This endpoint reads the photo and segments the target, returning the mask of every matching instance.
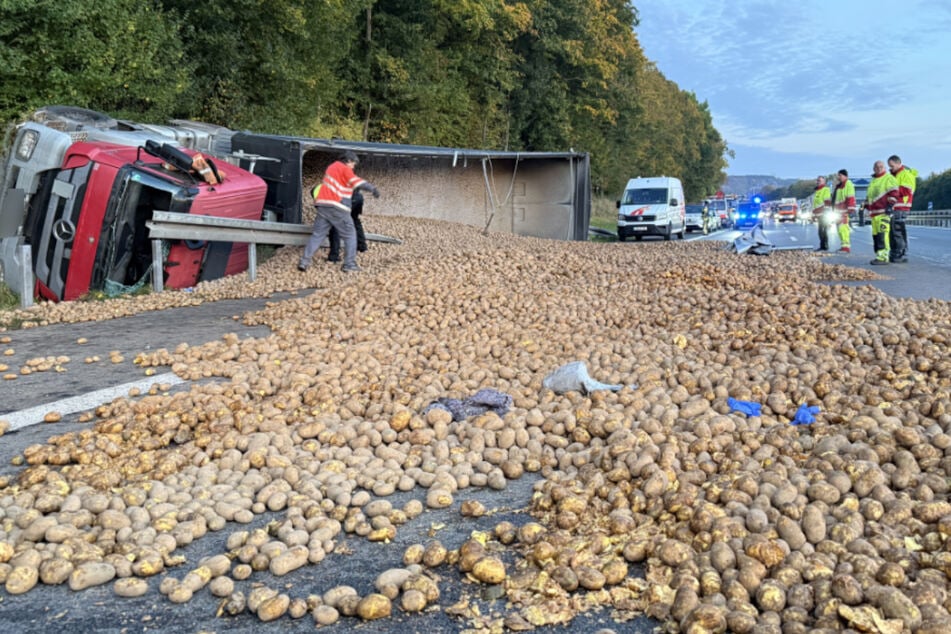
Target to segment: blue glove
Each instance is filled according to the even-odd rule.
[[[791,423],[794,425],[799,425],[810,424],[815,422],[817,414],[821,411],[819,406],[807,406],[804,402],[797,411]]]
[[[747,401],[740,401],[731,397],[727,401],[728,406],[731,408],[731,411],[738,411],[748,416],[761,416],[761,404]]]

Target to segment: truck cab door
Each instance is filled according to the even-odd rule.
[[[284,137],[246,133],[236,133],[232,138],[232,154],[240,160],[240,167],[262,178],[267,184],[267,192],[265,200],[265,212],[271,216],[263,219],[281,222],[299,224],[302,219],[302,155],[300,142],[290,138]],[[246,158],[241,157],[241,153],[248,154]]]

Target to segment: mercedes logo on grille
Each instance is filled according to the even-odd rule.
[[[71,242],[75,236],[76,232],[76,228],[70,220],[66,219],[61,219],[54,224],[53,229],[53,234],[56,239],[63,242]]]

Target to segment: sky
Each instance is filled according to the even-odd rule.
[[[632,0],[641,20],[635,30],[645,54],[666,77],[709,104],[714,124],[735,154],[726,171],[732,175],[770,175],[785,178],[812,178],[846,168],[853,177],[870,175],[874,161],[898,153],[904,164],[917,169],[922,176],[951,169],[951,2],[944,0],[761,0]]]

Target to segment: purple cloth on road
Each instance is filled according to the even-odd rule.
[[[509,395],[491,388],[483,388],[470,397],[463,399],[441,398],[430,404],[423,410],[423,414],[434,408],[442,409],[450,412],[454,421],[461,421],[474,416],[480,415],[491,410],[501,417],[507,413],[513,404],[513,398]]]

